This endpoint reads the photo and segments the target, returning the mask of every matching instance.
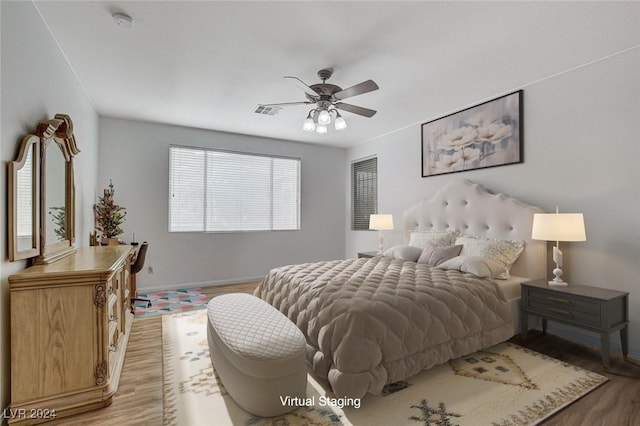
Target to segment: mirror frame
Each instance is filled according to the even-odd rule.
[[[40,139],[40,178],[39,219],[40,227],[39,231],[40,251],[35,260],[34,264],[48,264],[67,256],[75,253],[75,192],[73,158],[79,153],[73,133],[73,124],[71,118],[64,114],[56,114],[54,119],[40,122],[36,132]],[[47,245],[46,240],[47,213],[46,202],[46,147],[52,143],[56,143],[60,148],[66,164],[65,171],[65,191],[66,223],[66,239]]]
[[[21,142],[16,160],[8,162],[8,231],[9,236],[8,251],[8,255],[10,262],[34,257],[40,255],[39,210],[40,204],[40,136],[33,134],[29,134],[24,137]],[[18,171],[24,167],[27,157],[29,148],[32,148],[32,165],[33,169],[31,198],[32,196],[32,240],[31,247],[26,250],[20,250],[18,242],[18,197],[17,182]]]
[[[75,252],[75,192],[73,159],[80,151],[77,146],[73,132],[73,123],[70,117],[64,114],[56,114],[54,118],[39,123],[35,133],[26,135],[21,141],[17,159],[8,163],[8,256],[10,261],[34,258],[34,264],[46,264],[51,263]],[[66,238],[53,244],[46,245],[46,223],[47,218],[46,199],[46,147],[52,143],[56,143],[60,148],[65,161],[65,180]],[[18,215],[17,208],[17,173],[25,164],[28,151],[32,147],[34,151],[32,155],[34,168],[32,194],[32,246],[27,250],[19,251],[18,240],[17,219]]]

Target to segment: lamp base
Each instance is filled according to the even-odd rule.
[[[382,231],[378,230],[379,236],[379,245],[377,255],[383,255],[384,236],[383,235]]]
[[[556,268],[552,271],[555,277],[553,280],[548,281],[549,286],[568,286],[568,283],[564,282],[561,277],[563,273],[558,264],[556,264]]]

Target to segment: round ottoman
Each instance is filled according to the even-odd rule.
[[[284,315],[269,304],[254,296],[242,293],[235,293],[215,297],[208,304],[208,340],[212,363],[225,388],[234,401],[247,412],[263,417],[277,416],[293,410],[298,407],[283,403],[288,395],[292,398],[304,398],[306,394],[307,377],[306,358],[306,341],[301,331]]]

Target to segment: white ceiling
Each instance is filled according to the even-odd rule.
[[[345,2],[323,1],[278,2],[95,1],[60,2],[38,1],[34,2],[101,115],[165,123],[290,140],[349,147],[499,95],[600,58],[640,45],[640,3],[604,2]],[[334,67],[334,74],[329,82],[345,88],[371,78],[381,87],[378,91],[351,98],[347,102],[379,111],[370,119],[344,112],[349,128],[339,132],[332,129],[325,136],[301,131],[309,106],[287,106],[276,117],[254,114],[257,104],[306,100],[301,90],[281,77],[295,75],[311,85],[319,82],[315,72],[324,67]],[[113,12],[126,12],[136,21],[131,31],[118,27],[112,19]]]

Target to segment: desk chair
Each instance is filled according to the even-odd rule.
[[[148,247],[148,242],[144,241],[141,245],[138,251],[137,257],[131,266],[130,272],[131,276],[131,279],[134,284],[136,279],[135,275],[142,270],[145,260],[146,254]],[[152,306],[150,299],[139,298],[135,296],[137,296],[137,286],[134,285],[132,289],[131,288],[133,296],[130,301],[130,307],[132,314],[135,311],[134,306],[134,301],[140,301],[147,302],[147,308]]]

